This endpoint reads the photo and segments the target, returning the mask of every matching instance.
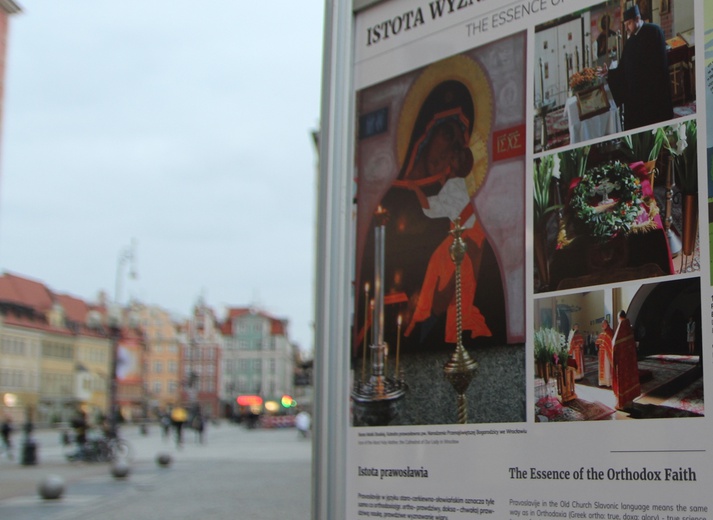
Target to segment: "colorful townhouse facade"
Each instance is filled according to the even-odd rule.
[[[188,319],[178,318],[162,308],[134,302],[119,311],[119,318],[111,319],[106,297],[99,296],[95,304],[70,295],[54,292],[42,282],[12,273],[0,275],[0,417],[9,416],[17,425],[29,421],[43,425],[68,422],[79,407],[95,425],[106,418],[113,399],[122,418],[127,421],[154,419],[177,404],[211,417],[230,417],[240,413],[237,398],[246,395],[258,396],[265,405],[260,411],[283,413],[275,404],[304,391],[295,384],[301,363],[297,350],[287,337],[288,321],[250,307],[228,308],[223,320],[200,299]],[[112,374],[115,374],[116,392],[111,394]]]
[[[132,308],[137,315],[146,340],[146,347],[144,364],[145,390],[148,401],[149,414],[160,415],[176,404],[180,399],[180,392],[182,375],[180,370],[181,362],[181,349],[180,336],[175,319],[170,312],[160,307],[133,303]]]
[[[13,274],[4,273],[0,278],[0,392],[4,414],[19,422],[30,420],[47,424],[67,421],[78,407],[82,407],[89,416],[99,416],[106,411],[108,397],[106,392],[110,365],[111,340],[101,320],[92,322],[96,314],[85,302],[68,295],[54,293],[41,282]]]
[[[219,394],[222,372],[223,340],[218,319],[213,309],[206,305],[203,299],[199,298],[193,309],[192,315],[183,323],[181,339],[182,353],[182,362],[181,369],[184,383],[181,389],[183,403],[194,413],[199,412],[206,416],[213,417],[221,416],[220,398]]]
[[[224,338],[223,383],[221,391],[226,414],[242,415],[247,411],[236,403],[241,396],[258,396],[263,403],[281,403],[283,395],[291,397],[294,393],[295,367],[295,348],[288,339],[288,320],[275,317],[265,312],[252,307],[228,308],[221,330]]]

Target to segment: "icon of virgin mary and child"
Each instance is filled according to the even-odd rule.
[[[485,233],[477,217],[473,198],[486,176],[488,168],[487,138],[492,118],[492,104],[489,84],[474,61],[463,56],[457,56],[424,70],[411,87],[403,102],[396,137],[399,172],[378,202],[378,212],[386,212],[384,278],[383,282],[384,308],[383,324],[384,340],[392,346],[399,342],[403,348],[430,348],[456,343],[456,266],[449,251],[453,238],[450,232],[457,221],[464,229],[461,236],[468,248],[460,267],[462,328],[464,340],[492,336],[491,328],[475,302],[484,250],[490,251]],[[369,222],[359,268],[358,287],[373,287],[374,265],[374,226],[383,219],[364,219],[359,222]],[[376,317],[369,315],[364,304],[365,293],[357,289],[357,325],[354,345],[358,347]],[[375,201],[367,204],[359,199],[359,211],[376,212]],[[465,69],[476,72],[470,75],[461,73]]]

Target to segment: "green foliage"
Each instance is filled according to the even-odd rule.
[[[617,161],[590,168],[574,189],[571,201],[571,206],[576,216],[586,227],[590,235],[600,240],[605,241],[620,233],[628,233],[640,211],[640,206],[642,193],[640,181],[628,166]],[[602,211],[597,207],[598,201],[594,193],[603,183],[607,183],[615,189],[611,194],[617,201],[613,208]]]
[[[562,182],[565,186],[569,186],[572,180],[572,179],[583,176],[586,171],[587,164],[590,147],[587,146],[559,153],[560,163],[560,169],[561,173],[560,178]]]
[[[563,355],[567,356],[568,348],[565,335],[552,328],[539,328],[534,335],[534,350],[535,360],[539,362],[551,363],[555,362],[555,354],[559,361]]]
[[[536,160],[534,167],[534,186],[533,190],[534,204],[534,218],[536,223],[542,222],[547,214],[557,208],[551,205],[551,184],[553,176],[554,156],[548,155]]]
[[[685,146],[679,147],[679,152],[676,158],[676,168],[678,175],[678,180],[681,190],[686,194],[696,194],[698,189],[697,148],[697,127],[695,119],[681,124],[685,126]]]
[[[656,160],[664,147],[669,148],[668,139],[664,127],[660,127],[651,131],[646,131],[625,136],[623,141],[626,143],[631,161],[642,161],[646,162]]]

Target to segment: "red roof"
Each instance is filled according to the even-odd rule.
[[[98,331],[86,328],[87,316],[92,307],[83,300],[79,298],[65,294],[56,294],[41,282],[10,273],[4,273],[0,278],[0,303],[9,304],[29,309],[33,312],[28,315],[15,315],[9,312],[5,317],[5,323],[23,327],[52,331],[56,333],[77,334],[80,330],[82,335],[101,335]],[[64,324],[58,328],[50,325],[47,320],[47,313],[58,303],[63,309],[66,320],[76,325],[69,327]]]
[[[54,301],[52,292],[46,286],[40,282],[18,276],[13,274],[5,273],[0,279],[0,302],[15,304],[35,309],[40,312],[45,312],[51,309]]]
[[[231,308],[227,309],[227,316],[220,328],[222,334],[227,335],[233,335],[233,325],[234,319],[243,316],[253,314],[263,317],[269,320],[271,325],[271,335],[275,336],[286,335],[288,320],[277,318],[263,311],[250,307],[243,307],[239,308]]]
[[[86,323],[87,314],[91,310],[89,305],[84,301],[78,298],[69,295],[61,294],[56,295],[56,301],[63,307],[66,317],[71,321],[82,324]]]

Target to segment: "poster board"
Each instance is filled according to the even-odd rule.
[[[393,0],[369,3],[356,12],[339,3],[328,3],[320,160],[316,360],[315,518],[611,518],[711,518],[711,419],[705,410],[712,332],[707,310],[711,300],[710,241],[703,225],[707,221],[702,187],[708,185],[706,116],[708,59],[700,59],[707,40],[713,3],[699,1],[649,5],[651,19],[669,37],[691,30],[700,54],[684,58],[694,71],[684,96],[655,122],[637,116],[637,102],[655,97],[657,88],[619,103],[602,124],[571,132],[566,119],[567,76],[580,68],[606,66],[624,75],[633,51],[614,36],[609,55],[596,55],[599,19],[624,20],[622,4],[610,1],[529,0],[524,2]]]

